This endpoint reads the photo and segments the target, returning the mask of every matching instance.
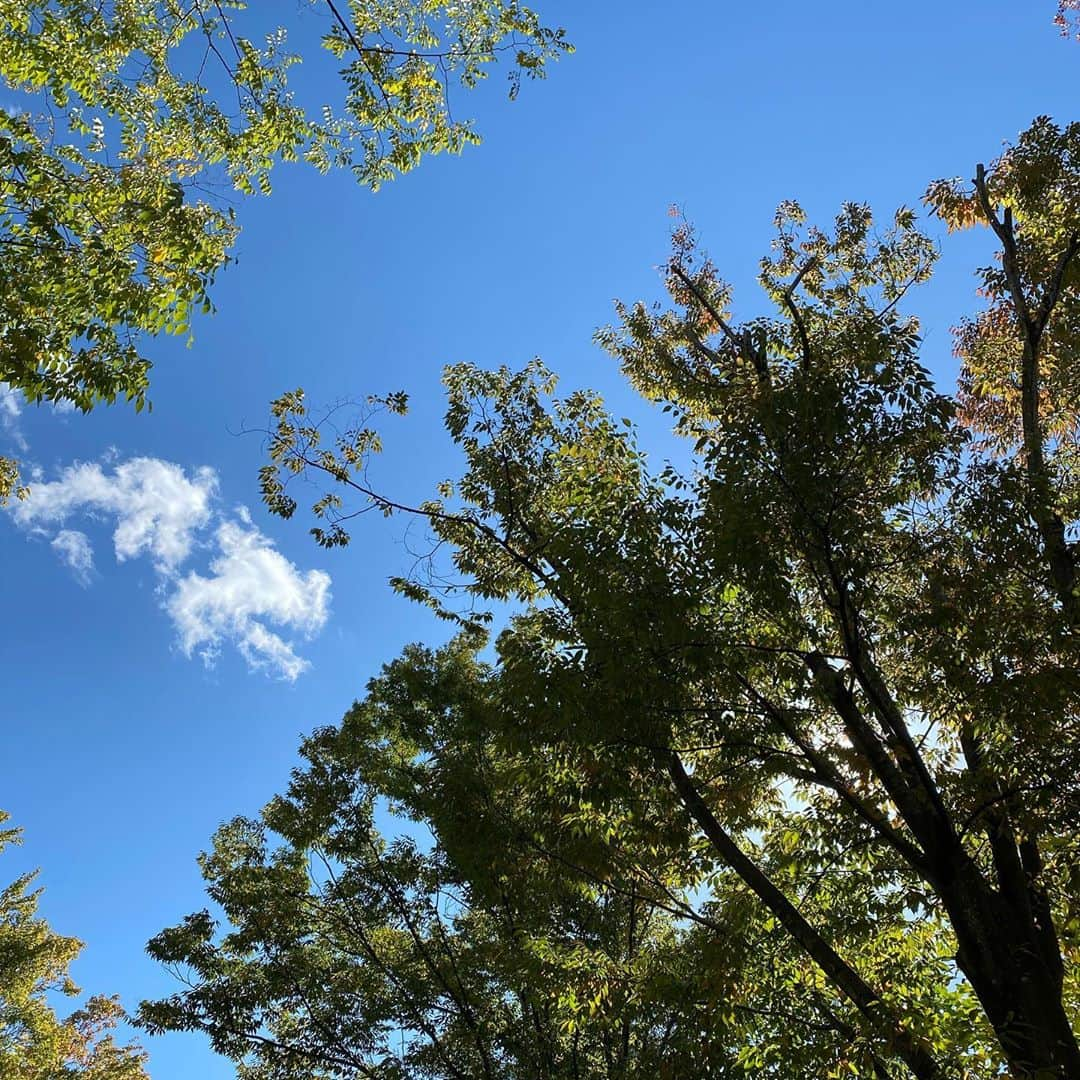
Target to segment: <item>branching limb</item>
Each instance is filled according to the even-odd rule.
[[[1073,233],[1058,260],[1038,309],[1032,313],[1024,288],[1012,212],[1007,206],[1000,219],[991,200],[987,184],[985,167],[979,164],[974,183],[981,209],[1002,245],[1002,264],[1022,338],[1023,350],[1021,369],[1021,407],[1024,457],[1029,486],[1029,508],[1041,535],[1054,589],[1071,620],[1080,622],[1080,600],[1076,597],[1077,575],[1074,557],[1065,537],[1064,523],[1054,508],[1039,412],[1040,388],[1040,351],[1043,335],[1061,295],[1067,271],[1080,250],[1080,233]]]
[[[768,365],[764,350],[754,343],[749,329],[745,329],[741,335],[736,333],[709,298],[704,294],[696,282],[675,262],[671,262],[670,267],[672,272],[708,313],[737,353],[751,362],[762,381],[768,381]]]
[[[834,762],[811,744],[789,712],[768,699],[747,683],[748,692],[774,720],[786,736],[796,745],[811,768],[807,775],[808,779],[833,791],[856,815],[873,829],[874,833],[891,846],[911,867],[929,881],[930,869],[925,853],[892,825],[883,811],[875,804],[857,794],[847,782]]]
[[[811,367],[812,357],[810,341],[806,325],[802,314],[794,300],[794,295],[806,274],[817,264],[817,258],[811,258],[803,265],[787,288],[781,293],[781,299],[790,314],[795,325],[799,336],[801,349],[801,362],[804,372],[808,372]]]
[[[705,802],[678,755],[669,751],[657,751],[658,762],[666,771],[686,810],[701,829],[722,859],[766,906],[805,952],[815,961],[830,981],[859,1011],[919,1080],[943,1080],[944,1073],[923,1041],[904,1029],[877,994],[806,919],[777,887],[745,853],[723,827]]]

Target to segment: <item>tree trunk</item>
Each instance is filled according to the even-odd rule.
[[[984,1008],[1015,1078],[1080,1080],[1080,1049],[1063,1005],[1060,980],[1046,963],[1038,937],[1038,928],[1020,913],[1013,910],[1001,894],[991,891],[975,867],[968,862],[955,877],[942,883],[941,894],[959,943],[957,962]]]

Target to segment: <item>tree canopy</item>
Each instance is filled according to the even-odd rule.
[[[0,5],[0,86],[9,98],[0,112],[0,380],[32,402],[45,401],[87,409],[124,398],[140,410],[147,399],[150,364],[140,339],[147,334],[188,334],[194,312],[211,310],[209,288],[228,259],[239,225],[223,192],[268,193],[274,163],[304,159],[318,168],[344,167],[371,188],[414,167],[424,155],[461,149],[478,138],[472,125],[450,113],[451,90],[475,86],[500,54],[509,56],[513,93],[521,77],[542,76],[546,62],[568,48],[560,31],[544,28],[532,12],[513,0],[482,0],[466,4],[402,0],[308,0],[327,20],[322,45],[340,73],[341,99],[316,109],[295,96],[288,77],[302,56],[290,50],[286,29],[237,1],[180,3],[175,0],[1,0]],[[0,500],[17,488],[15,462],[0,459]]]
[[[626,852],[616,831],[599,833],[587,815],[566,816],[565,791],[581,787],[570,761],[553,762],[539,785],[533,755],[509,752],[491,712],[505,708],[498,671],[475,657],[477,641],[465,637],[436,652],[414,647],[385,669],[337,728],[324,728],[307,740],[287,795],[271,801],[258,821],[239,818],[220,829],[201,863],[209,894],[229,923],[223,937],[210,911],[197,912],[150,942],[150,954],[175,969],[187,988],[162,1001],[142,1004],[138,1020],[151,1031],[201,1030],[250,1077],[306,1078],[310,1076],[592,1078],[830,1075],[891,1075],[872,1044],[836,1012],[804,958],[787,950],[746,897],[731,889],[700,902],[701,871]],[[374,827],[374,812],[389,806],[408,832],[387,843]],[[943,1028],[970,1023],[970,1012],[938,1017]],[[903,942],[909,959],[927,944],[925,933]],[[866,897],[861,889],[843,904],[851,910]],[[897,946],[895,933],[879,942],[884,953]],[[937,957],[925,974],[941,974]]]
[[[762,941],[784,986],[731,1046],[752,1072],[777,1059],[816,1075],[866,1075],[1080,1077],[1077,1041],[1078,679],[1076,331],[1080,302],[1080,127],[1040,119],[975,180],[933,183],[925,202],[948,227],[987,226],[1000,244],[999,260],[980,273],[984,306],[958,329],[961,381],[955,395],[937,389],[923,363],[908,294],[931,276],[936,250],[905,208],[881,231],[865,205],[845,205],[830,230],[808,226],[797,203],[783,204],[759,280],[775,314],[737,322],[732,293],[682,222],[665,273],[669,305],[619,304],[617,324],[598,335],[637,391],[668,413],[691,449],[692,468],[652,468],[631,423],[609,414],[594,393],[557,394],[556,378],[537,361],[519,371],[448,368],[447,430],[466,458],[466,473],[432,501],[411,507],[371,487],[368,468],[379,441],[370,423],[333,437],[311,415],[300,391],[278,400],[263,495],[277,514],[293,514],[292,476],[324,474],[328,491],[315,505],[317,539],[330,546],[348,542],[347,520],[365,507],[423,515],[453,564],[396,586],[482,639],[485,600],[510,600],[518,609],[495,640],[482,739],[493,761],[515,764],[508,802],[534,799],[548,817],[536,832],[555,853],[568,836],[588,838],[589,857],[555,862],[574,881],[659,881],[710,920],[712,951],[688,964],[697,979],[722,983],[724,1008],[752,1010],[762,993],[737,942]],[[466,737],[454,710],[429,709],[421,725]],[[777,1049],[793,1030],[814,1032],[801,1058]],[[433,736],[414,762],[438,764],[446,744]],[[481,838],[472,857],[491,857]]]
[[[0,1074],[11,1080],[146,1080],[143,1064],[146,1056],[137,1045],[118,1045],[111,1031],[125,1015],[116,998],[96,996],[63,1020],[56,1014],[50,998],[54,995],[76,996],[79,992],[67,970],[83,946],[77,939],[59,936],[36,914],[40,891],[28,891],[35,875],[25,874],[0,891]],[[19,830],[0,829],[0,851],[19,840]],[[0,813],[0,826],[7,820],[7,815]]]
[[[735,1061],[734,1040],[718,1037],[736,1019],[710,1007],[690,958],[709,945],[694,937],[691,907],[676,882],[652,884],[598,873],[604,854],[584,831],[550,849],[551,804],[518,778],[530,762],[497,754],[489,736],[491,710],[497,707],[498,679],[475,655],[474,644],[463,639],[436,653],[415,647],[386,669],[338,728],[323,728],[305,742],[288,794],[269,803],[259,821],[238,819],[221,828],[201,863],[210,894],[231,927],[221,940],[210,912],[196,913],[150,942],[151,956],[178,968],[189,989],[140,1009],[139,1020],[152,1031],[201,1029],[251,1077],[368,1076],[484,1077],[488,1078],[709,1076],[725,1074]],[[375,811],[390,805],[403,832],[389,843],[374,828]],[[588,880],[563,869],[593,863]]]

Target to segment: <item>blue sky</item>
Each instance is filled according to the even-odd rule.
[[[26,866],[42,867],[43,910],[56,928],[88,942],[74,974],[88,992],[119,992],[128,1006],[176,987],[142,952],[147,938],[205,902],[194,858],[222,819],[256,810],[285,784],[301,734],[339,718],[373,673],[411,639],[441,640],[446,628],[390,592],[385,579],[411,566],[405,520],[364,519],[347,551],[323,553],[307,537],[305,523],[269,520],[257,502],[261,439],[237,432],[266,422],[268,400],[300,384],[315,404],[405,388],[413,397],[410,417],[386,423],[386,451],[374,474],[383,490],[418,501],[456,468],[441,426],[440,366],[453,361],[518,365],[539,354],[571,385],[598,387],[618,414],[641,419],[644,445],[669,452],[663,421],[634,400],[590,337],[611,316],[612,300],[657,297],[673,202],[683,207],[735,291],[738,313],[759,310],[753,283],[778,201],[799,198],[813,220],[828,221],[844,199],[868,200],[882,216],[917,201],[931,178],[970,174],[1040,113],[1074,120],[1080,48],[1056,35],[1052,0],[906,3],[745,4],[535,1],[547,22],[565,25],[578,52],[509,104],[501,74],[455,108],[476,117],[485,142],[462,157],[438,159],[375,195],[298,166],[278,171],[273,196],[240,204],[239,259],[214,289],[218,314],[195,324],[196,343],[152,342],[154,411],[137,416],[119,406],[84,417],[0,404],[0,445],[41,469],[36,510],[2,516],[5,807],[26,831],[24,848],[4,858],[4,881]],[[973,271],[990,249],[985,235],[946,237],[938,277],[908,305],[923,314],[926,363],[947,384],[953,376],[949,328],[973,304]],[[232,1076],[196,1036],[149,1041],[155,1080]],[[296,0],[273,0],[284,23],[295,17]],[[337,89],[329,80],[311,88],[331,100]]]

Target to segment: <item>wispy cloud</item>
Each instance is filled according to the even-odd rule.
[[[110,522],[116,561],[149,558],[159,579],[163,608],[174,624],[180,649],[213,665],[225,643],[234,645],[252,668],[292,681],[311,666],[282,634],[309,639],[324,627],[329,613],[330,577],[321,571],[299,571],[254,524],[244,508],[227,518],[214,507],[219,481],[210,467],[187,472],[180,465],[154,458],[141,457],[115,463],[79,463],[65,468],[56,480],[33,482],[28,499],[12,505],[10,512],[16,523],[30,534],[44,536],[83,586],[91,582],[94,566],[91,542],[85,533],[66,526],[72,518],[85,517]],[[184,567],[203,548],[213,551],[206,575]]]
[[[57,533],[50,543],[61,559],[71,570],[77,581],[85,587],[90,584],[93,571],[93,551],[88,536],[81,531],[65,529]]]
[[[6,383],[0,383],[0,431],[23,452],[27,449],[27,444],[21,430],[19,421],[22,409],[22,397]]]

